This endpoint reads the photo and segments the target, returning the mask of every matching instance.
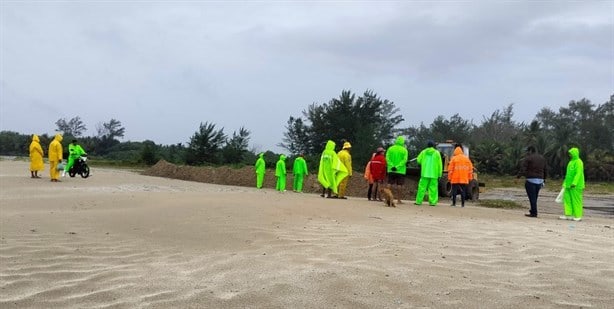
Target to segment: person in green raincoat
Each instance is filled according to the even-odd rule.
[[[258,158],[255,163],[256,183],[256,188],[261,189],[263,185],[265,173],[266,165],[264,158],[264,153],[260,153]]]
[[[293,183],[293,192],[302,192],[304,177],[308,176],[308,171],[306,162],[302,153],[293,161],[293,174],[294,178]]]
[[[402,205],[401,198],[401,189],[405,182],[406,166],[409,154],[405,144],[405,138],[402,136],[398,136],[393,145],[389,147],[385,153],[386,169],[388,177],[388,183],[393,191],[393,195],[397,197],[397,203]]]
[[[66,164],[62,173],[62,177],[65,177],[69,170],[74,166],[75,160],[76,160],[83,155],[87,154],[86,153],[83,148],[79,145],[77,144],[77,140],[73,139],[71,143],[69,144],[68,148],[69,152],[69,156],[67,164]]]
[[[428,189],[428,200],[430,206],[436,206],[438,201],[438,185],[439,179],[443,174],[441,155],[439,151],[435,147],[435,143],[432,141],[428,141],[427,148],[420,152],[417,158],[417,162],[421,165],[421,176],[419,181],[415,204],[420,206],[422,203],[426,192]]]
[[[328,191],[328,198],[338,198],[338,188],[339,182],[347,176],[348,172],[346,168],[339,158],[335,150],[335,142],[329,139],[321,156],[318,172],[318,180],[325,190]],[[334,196],[330,195],[334,192]]]
[[[277,178],[276,190],[283,192],[285,191],[286,185],[286,167],[285,162],[286,156],[282,154],[279,158],[278,162],[276,164],[276,170],[275,175]]]
[[[61,161],[62,163],[63,157],[63,151],[61,142],[63,138],[61,134],[56,134],[54,138],[50,144],[48,150],[48,158],[50,165],[50,177],[52,182],[60,182],[59,178],[60,174],[58,170],[58,166]]]
[[[567,165],[565,178],[563,184],[564,191],[563,195],[564,213],[565,215],[560,217],[560,219],[568,220],[581,221],[583,214],[583,192],[585,187],[584,170],[583,162],[580,158],[579,148],[573,147],[568,151],[570,158],[570,160]]]
[[[40,144],[39,136],[35,134],[32,137],[32,141],[29,147],[30,164],[31,178],[42,178],[37,174],[44,169],[43,155],[44,155],[43,150]]]

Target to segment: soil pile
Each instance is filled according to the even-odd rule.
[[[142,173],[145,175],[216,184],[250,187],[255,187],[256,180],[254,168],[249,166],[241,168],[232,168],[227,166],[217,167],[201,167],[177,165],[168,162],[164,160],[160,160],[153,166]],[[368,184],[364,178],[364,174],[355,171],[350,179],[346,193],[347,196],[363,197],[367,197]],[[305,178],[303,190],[306,193],[322,193],[322,189],[317,180],[317,175],[311,174]],[[402,190],[403,193],[400,199],[409,199],[414,197],[417,184],[415,180],[408,178]],[[274,189],[276,185],[276,178],[273,170],[267,170],[265,174],[264,187]],[[291,191],[294,178],[292,173],[288,172],[286,190]]]

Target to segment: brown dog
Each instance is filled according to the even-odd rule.
[[[385,203],[387,207],[396,207],[393,194],[390,188],[382,186],[379,191],[380,191],[380,197],[383,197],[384,199],[384,203]]]

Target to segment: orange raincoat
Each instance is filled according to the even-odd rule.
[[[463,152],[460,147],[456,147],[454,151],[453,156],[449,163],[448,168],[448,180],[453,184],[468,184],[473,177],[473,165],[470,160]]]

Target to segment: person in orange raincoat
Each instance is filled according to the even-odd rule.
[[[38,172],[43,170],[44,168],[43,156],[44,154],[43,150],[40,144],[39,136],[35,134],[32,137],[32,141],[29,147],[30,164],[31,178],[42,178],[38,174]]]
[[[462,147],[457,146],[454,151],[453,156],[448,165],[448,179],[452,185],[452,189],[451,193],[452,197],[452,202],[451,206],[456,206],[456,196],[459,190],[460,191],[461,199],[461,206],[464,207],[466,196],[466,188],[473,176],[473,165],[469,158],[463,153]]]

